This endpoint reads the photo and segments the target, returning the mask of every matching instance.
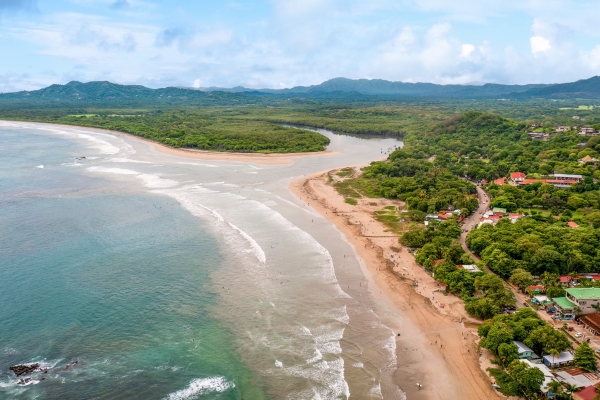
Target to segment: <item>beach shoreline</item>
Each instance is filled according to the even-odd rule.
[[[480,357],[477,350],[478,337],[476,327],[479,322],[469,317],[465,311],[463,302],[454,296],[441,294],[435,281],[416,262],[413,255],[400,245],[396,236],[387,232],[383,225],[373,219],[372,210],[389,205],[400,205],[398,201],[383,199],[360,199],[356,206],[345,203],[344,199],[329,183],[328,170],[316,173],[290,182],[289,188],[294,195],[307,203],[322,216],[333,224],[354,250],[368,285],[369,291],[377,305],[376,312],[384,323],[392,329],[396,336],[397,365],[392,377],[394,384],[401,388],[409,399],[464,399],[468,400],[504,398],[491,387],[490,380],[482,367],[490,365],[485,356]],[[419,286],[412,286],[417,281]]]
[[[341,154],[330,150],[315,152],[287,153],[272,153],[268,154],[256,153],[215,152],[204,150],[181,148],[174,148],[154,141],[146,138],[123,132],[110,130],[99,128],[74,125],[60,124],[54,124],[45,122],[23,121],[1,120],[4,122],[10,122],[25,123],[39,125],[45,125],[75,129],[86,129],[110,135],[123,137],[146,143],[153,147],[157,152],[170,155],[193,159],[221,161],[233,161],[253,163],[268,165],[273,165],[292,164],[294,159],[306,157],[327,156],[332,156]]]

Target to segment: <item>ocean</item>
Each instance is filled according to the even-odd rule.
[[[300,158],[288,165],[265,165],[227,161],[204,161],[161,154],[146,143],[92,129],[0,121],[0,382],[0,398],[33,399],[284,399],[404,398],[402,391],[391,382],[396,363],[394,333],[380,321],[367,287],[360,267],[351,248],[336,229],[286,188],[293,179],[330,168],[365,163],[383,157],[382,151],[403,144],[395,139],[365,139],[320,131],[331,138],[329,149],[341,154]],[[10,365],[39,363],[39,370],[23,382],[9,370]]]

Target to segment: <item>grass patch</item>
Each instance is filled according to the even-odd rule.
[[[362,197],[358,191],[354,188],[352,187],[352,183],[349,181],[345,181],[341,182],[334,183],[334,187],[342,196],[346,197],[355,198],[360,198]]]
[[[357,203],[356,199],[348,197],[349,198],[345,198],[345,202],[349,204],[354,205],[354,206],[358,204]]]
[[[336,175],[343,178],[352,176],[354,173],[354,172],[353,168],[347,167],[342,169],[336,174]]]

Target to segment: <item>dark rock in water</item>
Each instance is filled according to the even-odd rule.
[[[14,372],[16,376],[18,376],[30,374],[36,371],[39,367],[39,363],[35,363],[33,364],[27,365],[25,364],[13,366],[9,368],[10,370]]]
[[[25,378],[20,380],[16,383],[19,385],[24,385],[32,381],[32,379],[30,378]]]

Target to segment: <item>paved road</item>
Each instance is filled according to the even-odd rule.
[[[460,243],[462,247],[465,251],[471,255],[476,262],[480,261],[480,258],[476,255],[467,247],[466,242],[466,238],[469,232],[479,223],[481,218],[485,212],[489,209],[489,198],[487,194],[481,187],[477,186],[477,191],[479,204],[478,208],[474,211],[472,215],[464,220],[462,227],[464,231],[461,235],[460,239]],[[490,273],[492,272],[488,270]]]

